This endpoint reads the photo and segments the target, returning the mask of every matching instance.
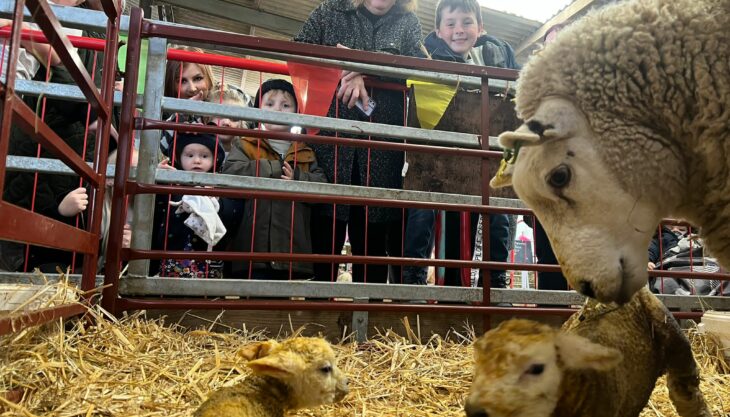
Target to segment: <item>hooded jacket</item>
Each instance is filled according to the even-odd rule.
[[[238,229],[232,237],[231,246],[232,251],[252,252],[252,234],[253,236],[253,252],[262,252],[308,254],[312,253],[310,225],[310,205],[306,203],[285,201],[277,200],[249,199],[245,202],[243,219]],[[235,143],[224,165],[223,173],[228,174],[280,179],[282,174],[283,160],[294,168],[294,181],[327,182],[326,176],[317,163],[314,151],[303,142],[293,142],[283,159],[269,144],[267,140],[244,137]],[[311,276],[313,269],[311,263],[295,262],[291,264],[293,272],[301,277]],[[249,270],[249,262],[234,262],[232,266],[234,276],[239,276]],[[276,270],[288,270],[290,262],[269,262],[268,266]],[[253,269],[263,269],[267,267],[266,262],[253,263]]]
[[[512,47],[506,42],[487,34],[480,35],[470,53],[475,63],[479,63],[483,62],[483,65],[515,69],[521,69],[516,61]],[[453,52],[443,40],[438,37],[434,31],[425,37],[424,44],[425,48],[434,60],[440,60],[464,63],[466,62],[462,56]]]

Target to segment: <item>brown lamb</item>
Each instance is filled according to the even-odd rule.
[[[194,417],[283,417],[287,411],[318,406],[342,400],[348,392],[347,379],[338,368],[335,354],[329,343],[320,338],[297,337],[282,342],[270,341],[256,343],[248,346],[239,351],[239,355],[250,361],[246,364],[253,370],[253,375],[237,385],[221,389],[213,393],[194,413]]]
[[[532,321],[520,319],[509,320],[483,335],[475,344],[475,368],[473,384],[465,407],[467,417],[573,417],[637,417],[646,405],[659,377],[666,372],[670,398],[681,417],[711,417],[699,386],[700,377],[688,340],[669,311],[648,289],[644,287],[626,305],[603,304],[589,298],[582,310],[572,315],[560,330]]]

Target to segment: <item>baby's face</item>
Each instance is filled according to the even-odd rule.
[[[180,155],[180,163],[184,171],[206,172],[210,172],[214,164],[213,160],[214,156],[208,147],[195,143],[187,144]]]
[[[281,112],[296,113],[296,106],[294,97],[290,93],[280,90],[270,90],[263,95],[260,104],[260,108],[265,110]],[[271,131],[281,131],[288,132],[291,127],[284,125],[276,125],[267,123],[263,123],[264,129]]]

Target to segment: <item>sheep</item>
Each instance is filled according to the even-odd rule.
[[[348,392],[347,379],[338,368],[333,348],[324,340],[320,338],[297,337],[281,342],[271,341],[261,342],[249,345],[240,350],[237,354],[250,361],[246,364],[252,369],[253,374],[237,385],[221,389],[213,393],[194,413],[194,417],[283,417],[286,411],[318,406],[342,400]]]
[[[638,416],[647,403],[658,377],[668,371],[669,396],[681,417],[711,417],[699,386],[699,374],[689,342],[675,320],[661,302],[645,287],[627,304],[601,304],[592,299],[568,319],[561,330],[531,320],[515,319],[504,322],[481,337],[475,344],[475,366],[473,382],[465,407],[467,417],[545,417],[549,416],[570,417],[625,417]]]
[[[593,12],[561,31],[555,40],[530,58],[519,76],[516,94],[516,109],[523,123],[516,131],[503,133],[499,139],[509,161],[491,181],[493,188],[512,184],[517,195],[533,210],[544,227],[569,283],[579,292],[604,302],[625,302],[647,282],[646,248],[661,218],[672,216],[701,227],[708,248],[725,267],[730,267],[730,29],[730,0],[627,0]]]

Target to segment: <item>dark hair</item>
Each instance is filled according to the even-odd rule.
[[[438,29],[440,25],[442,17],[442,11],[448,7],[449,12],[455,9],[460,10],[465,13],[475,13],[478,25],[483,25],[483,21],[481,11],[481,7],[477,1],[478,0],[440,0],[437,5],[435,16],[435,28]]]
[[[179,169],[182,169],[181,160],[182,153],[185,147],[190,144],[199,144],[207,147],[211,152],[214,158],[216,158],[213,168],[213,172],[220,172],[225,158],[225,151],[221,144],[217,140],[215,135],[207,134],[198,134],[182,132],[178,132],[176,136],[174,147],[175,151],[175,159],[174,166]]]
[[[272,90],[278,90],[286,92],[290,94],[293,98],[295,106],[295,112],[298,112],[298,108],[299,108],[296,94],[293,85],[289,82],[283,79],[270,79],[262,83],[255,96],[253,107],[260,108],[260,102],[264,95],[268,92]]]

